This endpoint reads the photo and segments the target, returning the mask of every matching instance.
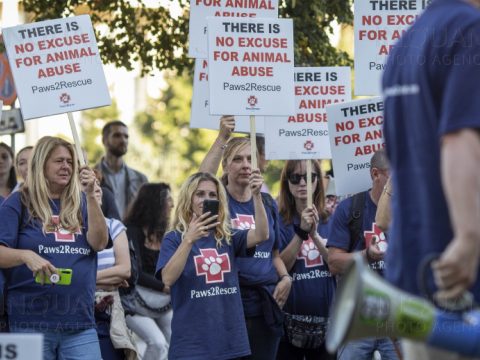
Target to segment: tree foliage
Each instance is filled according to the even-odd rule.
[[[143,0],[130,1],[122,0],[23,0],[24,9],[31,16],[31,20],[36,21],[88,13],[92,18],[101,55],[104,63],[111,63],[131,71],[136,63],[140,63],[143,75],[157,70],[172,69],[181,72],[186,68],[192,69],[193,60],[188,58],[188,22],[189,0],[180,0],[158,1],[157,7],[148,7]],[[334,32],[332,26],[334,20],[338,23],[352,23],[351,0],[311,0],[305,1],[279,0],[279,17],[294,19],[295,55],[295,65],[300,66],[320,66],[349,65],[351,61],[346,53],[335,49],[329,42],[328,33]],[[180,9],[181,16],[172,16],[171,8]]]

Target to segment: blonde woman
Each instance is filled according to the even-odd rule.
[[[157,276],[161,275],[163,283],[171,289],[171,297],[173,309],[172,335],[168,359],[236,359],[248,355],[250,351],[240,293],[238,278],[237,257],[247,256],[247,248],[252,247],[268,238],[267,220],[259,189],[264,181],[257,170],[248,179],[255,203],[257,228],[232,233],[225,190],[218,180],[213,175],[206,173],[198,173],[189,177],[181,188],[173,223],[173,230],[164,237],[157,266]],[[210,212],[203,213],[204,200],[219,200],[219,214],[212,216]]]
[[[10,331],[25,333],[40,332],[44,336],[43,359],[87,359],[96,360],[101,358],[93,313],[97,262],[96,253],[106,246],[108,239],[106,224],[94,194],[95,175],[89,168],[78,168],[77,156],[71,144],[57,137],[43,137],[35,146],[29,166],[27,181],[20,191],[12,194],[0,208],[0,268],[6,268],[7,302]],[[85,189],[85,195],[80,190],[81,184]]]

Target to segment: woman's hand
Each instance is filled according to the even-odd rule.
[[[261,193],[260,192],[262,185],[264,181],[263,177],[261,174],[259,169],[253,169],[249,179],[250,190],[251,189],[253,195],[257,195]]]
[[[184,235],[183,240],[187,242],[192,244],[201,238],[207,236],[210,230],[216,227],[220,223],[215,221],[219,217],[216,215],[210,216],[211,212],[206,212],[208,213],[203,214],[199,217],[194,213],[191,221]]]
[[[57,269],[48,261],[37,254],[30,250],[25,250],[22,255],[22,260],[27,267],[32,271],[34,277],[39,275],[42,280],[42,284],[45,279],[49,279],[52,274],[58,274]]]
[[[309,232],[311,237],[313,238],[313,236],[316,232],[318,227],[319,217],[317,209],[313,206],[312,207],[308,207],[304,209],[301,215],[301,217],[300,228],[305,231]]]
[[[95,174],[92,169],[91,169],[87,166],[82,166],[80,169],[79,178],[80,176],[80,182],[83,189],[87,195],[94,195],[95,193],[95,183],[97,180]]]
[[[291,289],[292,283],[292,278],[289,276],[283,276],[279,282],[277,284],[274,290],[273,295],[274,298],[280,308],[283,308],[288,298]]]
[[[223,139],[225,142],[229,140],[233,131],[234,131],[235,127],[235,120],[234,116],[230,115],[225,115],[221,117],[220,122],[220,128],[218,137]]]

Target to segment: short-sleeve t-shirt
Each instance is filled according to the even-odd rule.
[[[289,272],[293,279],[292,287],[287,301],[284,308],[287,313],[301,315],[312,315],[324,317],[329,317],[329,309],[332,302],[336,287],[336,281],[330,272],[327,263],[323,258],[310,236],[308,239],[303,241],[293,266]],[[295,234],[293,224],[299,224],[300,220],[297,216],[291,224],[285,224],[282,218],[280,221],[280,250],[283,251],[291,242]],[[318,234],[324,239],[328,239],[328,222],[318,224],[317,230]]]
[[[86,206],[86,198],[82,194],[82,228],[73,234],[59,225],[44,234],[42,230],[42,223],[35,219],[31,220],[29,212],[20,202],[20,191],[11,195],[0,208],[0,244],[11,248],[30,250],[47,260],[58,269],[72,269],[71,285],[56,285],[36,283],[32,273],[25,264],[5,270],[7,290],[7,309],[11,327],[53,331],[76,330],[91,328],[95,326],[93,312],[96,281],[97,259],[96,253],[87,242],[86,235],[88,228],[88,222]],[[54,217],[53,222],[58,224],[58,216],[60,210],[60,200],[51,200],[51,206]],[[18,223],[23,213],[22,224]]]
[[[454,236],[441,180],[440,157],[441,136],[462,129],[480,129],[480,88],[478,80],[480,52],[480,11],[466,1],[454,0],[435,0],[399,41],[389,56],[383,77],[384,107],[384,131],[391,168],[393,186],[392,209],[392,224],[389,230],[389,246],[386,256],[387,265],[386,278],[395,285],[411,293],[421,295],[416,279],[419,266],[426,255],[441,253]],[[480,301],[480,276],[473,290],[477,302]]]
[[[269,226],[269,238],[256,246],[252,257],[244,257],[238,259],[240,285],[242,286],[242,300],[246,317],[262,315],[261,298],[257,291],[245,287],[258,285],[265,286],[272,293],[278,280],[278,276],[273,264],[273,250],[279,248],[279,240],[278,227],[275,223],[272,212],[275,212],[276,219],[279,218],[277,205],[272,198],[271,205],[264,204]],[[249,201],[243,202],[237,201],[227,191],[229,209],[233,231],[240,230],[248,230],[255,227],[255,214],[253,197]]]
[[[97,253],[98,261],[98,266],[97,271],[103,270],[111,267],[115,265],[115,254],[113,246],[103,250]],[[123,223],[118,220],[114,218],[105,218],[108,232],[113,244],[114,244],[115,240],[121,232],[127,230]]]
[[[191,360],[216,359],[230,359],[249,355],[250,351],[240,293],[238,274],[238,257],[246,255],[247,231],[238,231],[233,235],[231,245],[224,244],[218,248],[212,233],[208,236],[197,240],[193,245],[181,274],[171,288],[171,298],[173,310],[172,329],[172,334],[169,352],[169,359],[187,359]],[[182,236],[179,231],[173,231],[166,234],[162,243],[157,265],[157,277],[181,244]]]
[[[363,210],[363,219],[361,231],[363,232],[363,238],[355,239],[351,239],[348,223],[350,216],[350,211],[352,203],[352,196],[340,202],[330,221],[329,235],[327,243],[327,247],[335,247],[349,252],[351,244],[354,245],[353,251],[360,251],[366,248],[366,244],[372,241],[377,241],[381,240],[385,241],[385,235],[375,222],[375,218],[377,207],[371,198],[367,190]],[[385,260],[379,260],[369,264],[371,269],[382,275],[385,269]]]

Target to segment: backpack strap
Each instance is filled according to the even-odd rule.
[[[262,201],[265,207],[266,211],[268,211],[270,212],[275,223],[276,223],[276,214],[274,210],[274,206],[273,204],[274,200],[271,195],[267,193],[261,192]]]
[[[348,252],[352,252],[355,248],[360,240],[363,240],[364,238],[362,231],[363,219],[363,212],[367,191],[359,193],[352,196],[352,203],[350,209],[350,215],[349,219],[348,224],[350,235],[350,241],[349,245]]]

